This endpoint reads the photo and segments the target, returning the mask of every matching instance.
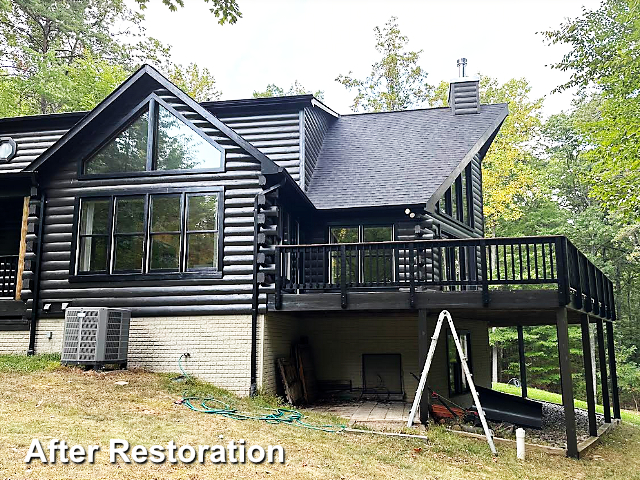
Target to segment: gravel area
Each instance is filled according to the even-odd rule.
[[[525,438],[527,443],[534,443],[548,445],[562,448],[566,448],[566,435],[564,417],[564,407],[560,405],[542,402],[542,429],[538,430],[537,429],[525,428],[526,434]],[[578,443],[589,438],[588,429],[588,415],[586,411],[581,409],[575,409],[576,419],[576,428],[578,436]],[[516,427],[510,424],[493,422],[488,422],[495,435],[499,437],[515,439],[515,431]],[[599,428],[604,422],[604,417],[600,414],[596,414],[596,420]]]

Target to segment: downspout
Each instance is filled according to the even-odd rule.
[[[35,345],[37,322],[39,314],[39,310],[40,276],[40,270],[42,251],[42,239],[45,217],[45,194],[42,192],[40,199],[40,208],[37,243],[36,254],[36,262],[33,277],[33,290],[32,310],[30,328],[29,347],[28,345],[27,355],[35,355]]]
[[[253,262],[253,275],[252,298],[252,326],[251,349],[250,362],[251,360],[250,389],[250,396],[255,396],[257,392],[257,326],[259,310],[259,296],[258,267],[257,260],[259,247],[258,242],[259,227],[258,220],[258,215],[260,208],[258,201],[259,195],[265,195],[278,189],[286,183],[286,176],[282,181],[258,194],[254,200],[254,227]]]

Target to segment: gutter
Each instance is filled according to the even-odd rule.
[[[250,396],[254,397],[257,393],[257,325],[259,310],[259,294],[258,271],[257,257],[259,248],[258,241],[259,228],[258,219],[258,215],[260,208],[258,204],[258,199],[259,195],[265,195],[278,189],[286,183],[288,177],[286,177],[278,183],[258,194],[254,200],[254,231],[253,254],[253,275],[252,298],[252,318],[251,349],[250,360],[251,364],[250,383]]]

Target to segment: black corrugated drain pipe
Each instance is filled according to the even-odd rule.
[[[40,281],[40,270],[42,250],[42,239],[44,223],[45,205],[45,194],[41,193],[40,201],[38,232],[35,265],[32,281],[33,282],[32,293],[33,296],[32,301],[29,343],[27,353],[27,355],[35,355],[35,344],[37,323],[39,312],[38,303],[39,305]]]

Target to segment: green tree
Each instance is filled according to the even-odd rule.
[[[306,88],[296,79],[287,91],[275,84],[268,84],[264,91],[254,91],[252,95],[255,98],[262,98],[297,95],[304,95],[311,94],[319,100],[324,100],[324,92],[321,90],[313,91]]]
[[[598,102],[598,115],[582,126],[592,145],[589,155],[593,158],[592,174],[594,178],[592,193],[610,210],[616,210],[632,220],[640,220],[640,110],[640,99],[638,95],[640,72],[640,0],[604,0],[597,10],[584,10],[582,16],[564,21],[557,30],[548,31],[543,34],[550,44],[567,44],[571,49],[553,68],[572,73],[570,79],[557,90],[564,90],[571,87],[580,87],[582,96],[589,96]]]
[[[336,80],[350,90],[355,90],[357,94],[351,107],[354,112],[362,111],[371,112],[391,111],[402,110],[422,106],[428,101],[432,87],[427,82],[427,73],[419,64],[420,55],[424,50],[414,51],[406,51],[409,38],[401,34],[396,16],[391,18],[382,29],[376,25],[374,29],[376,43],[375,47],[382,58],[372,65],[371,74],[364,79],[353,78],[351,70],[347,75],[338,75]]]
[[[498,236],[515,236],[549,234],[564,234],[614,281],[617,305],[616,347],[620,354],[618,359],[621,395],[624,402],[633,405],[638,391],[631,386],[637,374],[638,355],[637,346],[640,337],[639,314],[640,297],[638,293],[640,282],[640,228],[637,223],[630,223],[618,212],[609,210],[593,193],[595,179],[590,174],[596,161],[590,154],[592,147],[590,136],[583,126],[599,116],[597,99],[584,98],[576,102],[572,111],[551,116],[541,128],[539,147],[530,165],[539,194],[533,198],[525,196],[518,200],[523,215],[516,219],[498,219],[497,230]],[[527,341],[531,343],[531,334],[536,334],[540,343],[527,348],[531,384],[555,389],[551,382],[557,372],[557,360],[552,350],[545,350],[548,341],[554,343],[555,333],[553,327],[537,327],[528,331]],[[499,344],[503,347],[503,367],[508,375],[517,375],[518,351],[507,341]],[[570,332],[575,351],[572,357],[576,372],[582,371],[578,350],[579,342],[579,331]],[[580,379],[575,394],[582,396],[584,379]],[[515,332],[500,333],[514,338]]]
[[[223,25],[226,23],[231,24],[235,24],[242,15],[236,0],[204,0],[205,3],[209,3],[212,5],[210,10],[218,19],[219,24]],[[162,3],[168,7],[172,11],[176,11],[178,7],[184,7],[184,0],[162,0]],[[145,9],[150,0],[135,0],[141,9]]]
[[[161,69],[177,84],[199,100],[216,98],[220,95],[214,88],[215,80],[207,69],[201,70],[194,64],[184,67],[172,64],[168,47],[152,37],[146,37],[143,25],[144,15],[128,10],[124,0],[63,0],[56,2],[41,0],[16,0],[10,3],[0,3],[0,48],[3,60],[0,82],[1,115],[6,116],[91,109],[111,92],[143,62],[150,63]]]
[[[200,69],[195,63],[191,63],[185,67],[179,64],[171,65],[168,69],[168,79],[182,89],[194,99],[199,102],[218,100],[222,93],[216,89],[216,80],[207,68]]]
[[[44,113],[71,110],[89,105],[88,97],[103,98],[105,91],[111,91],[142,59],[163,57],[167,52],[156,40],[145,39],[132,43],[123,42],[124,34],[118,36],[117,29],[122,28],[130,35],[137,39],[143,36],[142,15],[131,12],[125,5],[124,0],[64,0],[54,3],[43,0],[15,0],[0,12],[0,46],[6,75],[3,79],[11,78],[13,83],[22,83],[20,103],[22,111]],[[79,88],[80,101],[76,101],[76,88]],[[92,93],[88,91],[93,83],[96,87]]]

